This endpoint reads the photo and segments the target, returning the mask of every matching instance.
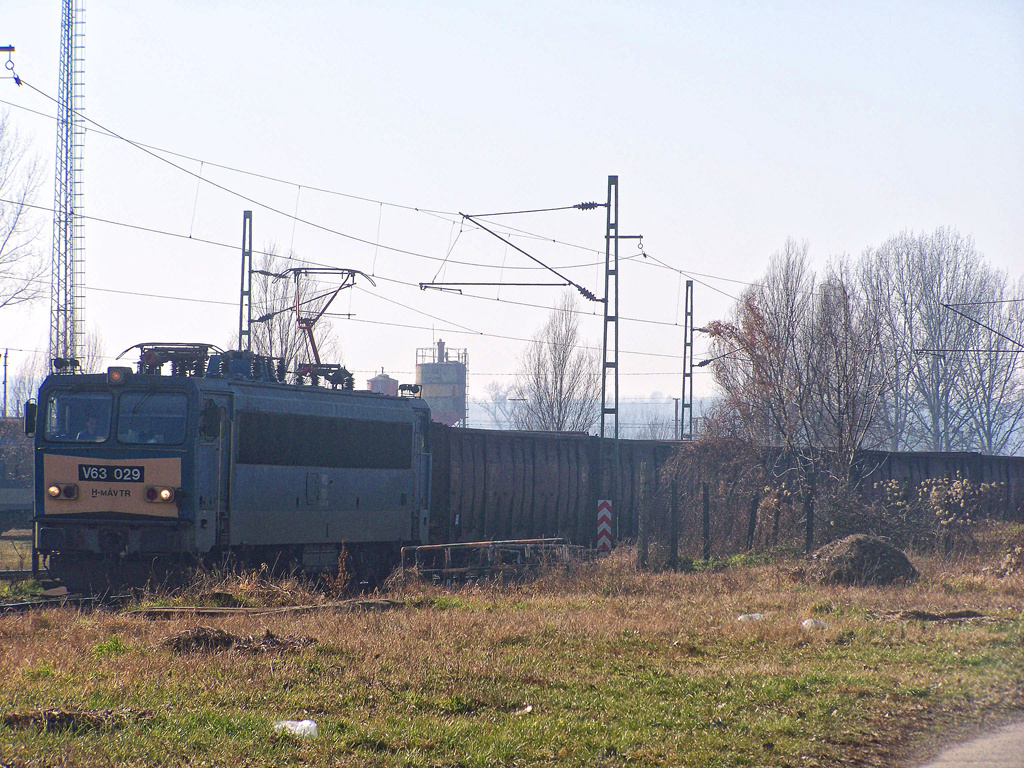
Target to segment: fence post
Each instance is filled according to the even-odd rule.
[[[759,507],[759,493],[755,491],[752,498],[749,515],[747,537],[747,551],[753,550],[757,523],[757,515]]]
[[[814,507],[815,485],[814,480],[810,479],[805,489],[804,503],[805,523],[805,553],[809,554],[813,551],[814,537]]]
[[[709,484],[705,480],[702,484],[703,509],[702,518],[703,556],[704,561],[709,561],[711,556],[710,508],[709,489]]]
[[[649,499],[650,493],[646,462],[641,462],[640,467],[638,526],[638,537],[637,566],[638,570],[646,570],[648,563],[649,533]]]

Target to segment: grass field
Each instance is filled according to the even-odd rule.
[[[400,603],[390,610],[150,619],[136,614],[53,610],[0,618],[0,763],[22,765],[612,766],[900,766],[927,755],[942,740],[1024,714],[1024,579],[981,572],[988,559],[914,558],[923,576],[915,585],[887,588],[820,587],[793,579],[793,562],[682,573],[639,574],[627,549],[609,558],[544,575],[528,585],[465,588],[456,592],[412,585],[386,595]],[[251,576],[198,587],[183,600],[264,605],[327,600],[288,583],[268,583]],[[167,642],[200,625],[225,631],[241,641],[229,648],[191,653]],[[302,740],[273,732],[276,719],[315,719],[320,736]],[[967,621],[934,620],[967,608],[982,615]],[[812,616],[828,626],[806,629],[800,623]],[[757,612],[765,620],[738,622],[737,615]]]

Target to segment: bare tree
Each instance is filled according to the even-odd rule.
[[[34,300],[42,294],[44,287],[45,264],[38,246],[38,239],[42,224],[31,213],[33,200],[41,181],[42,167],[29,153],[26,145],[12,128],[7,112],[0,114],[0,308]]]
[[[631,430],[633,438],[645,440],[671,440],[676,438],[676,424],[673,416],[667,414],[662,410],[648,406],[639,410],[636,416],[638,420]]]
[[[105,344],[101,334],[94,329],[85,333],[83,348],[81,352],[81,373],[98,373],[103,371],[106,354]]]
[[[870,304],[859,294],[844,262],[836,261],[829,265],[825,279],[819,286],[813,298],[808,326],[803,331],[800,346],[806,361],[808,395],[799,399],[804,409],[800,418],[809,444],[827,450],[834,457],[833,468],[842,473],[838,479],[847,485],[856,455],[872,430],[887,383],[887,379],[879,348],[879,327]]]
[[[965,385],[967,350],[985,348],[978,323],[947,308],[989,300],[993,291],[993,272],[982,261],[971,238],[960,235],[957,231],[940,228],[929,234],[902,233],[863,255],[859,271],[869,302],[876,307],[881,333],[879,340],[891,380],[881,412],[890,432],[886,441],[890,450],[922,449],[939,451],[966,450],[975,442],[970,412],[964,398],[978,395]]]
[[[979,450],[989,453],[1019,450],[1024,440],[1024,348],[1019,346],[1024,327],[1024,282],[1012,291],[1007,276],[986,266],[970,238],[942,228],[928,235],[901,234],[866,252],[853,271],[847,259],[832,260],[820,281],[809,267],[806,245],[789,241],[771,260],[763,281],[743,293],[728,322],[710,323],[715,376],[724,398],[716,413],[751,443],[781,448],[791,459],[810,456],[803,448],[824,449],[836,460],[827,469],[846,476],[859,449],[869,447],[891,450]]]
[[[886,373],[887,385],[881,390],[878,411],[872,432],[867,439],[867,447],[896,452],[914,444],[913,432],[914,414],[917,407],[912,385],[913,370],[917,364],[917,356],[914,349],[913,331],[917,324],[915,314],[909,310],[909,295],[905,287],[910,277],[904,261],[899,258],[900,251],[908,249],[906,234],[890,239],[881,249],[867,249],[857,265],[859,286],[877,324],[879,352]]]
[[[980,258],[971,239],[962,237],[959,233],[939,228],[933,235],[919,237],[920,246],[914,251],[918,296],[919,336],[918,349],[935,350],[918,357],[918,365],[912,369],[912,383],[920,404],[915,414],[927,448],[938,451],[948,451],[967,448],[970,440],[965,437],[967,417],[959,397],[960,391],[958,384],[961,368],[954,358],[946,357],[945,350],[964,350],[972,347],[977,337],[977,325],[950,312],[942,305],[972,302],[979,294]]]
[[[987,454],[1008,454],[1017,452],[1024,444],[1024,278],[1012,292],[1005,272],[990,271],[988,275],[988,290],[972,305],[956,308],[977,323],[976,339],[972,348],[952,357],[960,358],[958,383],[961,403],[967,417],[971,448]]]
[[[754,444],[780,447],[792,452],[807,444],[806,424],[809,374],[801,340],[802,332],[809,316],[816,279],[809,266],[808,245],[789,239],[782,250],[773,255],[763,281],[742,293],[729,321],[709,323],[714,377],[724,397],[717,412],[720,419],[729,413],[728,421],[744,430],[743,438]]]
[[[33,477],[32,454],[32,439],[24,434],[22,423],[18,419],[10,418],[0,419],[0,486],[11,485],[18,487],[30,486]]]
[[[13,403],[14,415],[20,417],[24,415],[24,404],[37,396],[40,385],[49,372],[45,353],[37,352],[22,363],[17,372],[11,379],[9,385],[9,409]]]
[[[595,355],[584,347],[579,328],[578,305],[574,293],[566,291],[544,325],[535,335],[522,356],[513,386],[515,397],[520,401],[511,412],[514,425],[519,429],[561,431],[588,431],[596,424],[600,410],[600,385],[598,364]]]
[[[847,489],[853,482],[856,457],[872,430],[887,380],[878,351],[878,328],[870,306],[859,293],[843,259],[831,262],[820,282],[810,267],[807,244],[788,240],[783,249],[772,256],[764,279],[743,293],[728,322],[709,323],[715,379],[724,395],[711,414],[707,432],[774,450],[764,452],[764,471],[767,477],[791,477],[799,486],[808,533],[807,547],[812,545],[814,502],[823,492]]]
[[[481,402],[481,406],[491,419],[495,428],[502,429],[512,428],[513,423],[513,413],[517,404],[514,393],[513,385],[503,385],[496,381],[491,381],[486,387],[487,399]]]

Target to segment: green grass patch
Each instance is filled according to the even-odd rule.
[[[111,635],[109,638],[93,646],[92,651],[93,655],[99,658],[118,656],[128,653],[128,648],[120,638],[116,635]]]
[[[43,591],[42,585],[37,581],[29,579],[27,580],[10,582],[4,581],[0,581],[0,602],[15,602],[39,597]]]

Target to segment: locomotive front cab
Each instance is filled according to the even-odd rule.
[[[193,548],[191,529],[195,510],[183,479],[195,452],[189,448],[196,420],[195,393],[179,379],[125,376],[122,369],[113,369],[109,375],[52,375],[40,389],[36,443],[35,559],[45,561],[51,575],[82,589],[99,588],[113,567],[148,566],[157,555],[171,556]]]

